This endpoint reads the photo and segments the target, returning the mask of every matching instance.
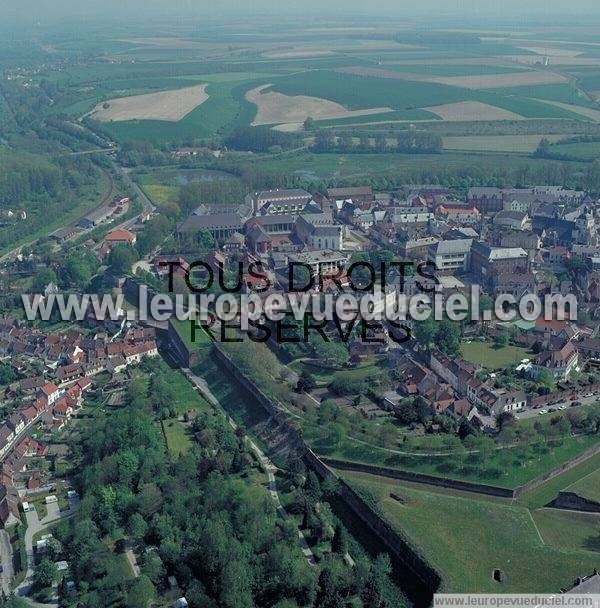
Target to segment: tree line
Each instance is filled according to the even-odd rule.
[[[410,130],[397,132],[390,138],[383,133],[378,134],[373,138],[365,134],[361,135],[357,141],[351,134],[345,133],[338,135],[330,129],[318,129],[315,134],[315,140],[310,149],[315,152],[371,153],[380,153],[393,152],[413,154],[436,154],[441,152],[443,147],[442,138],[438,135],[423,131]]]

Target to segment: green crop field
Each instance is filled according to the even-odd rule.
[[[600,157],[600,141],[595,141],[593,142],[585,142],[558,144],[552,145],[550,148],[550,153],[575,159],[581,161],[592,161]]]
[[[542,138],[548,139],[551,143],[565,137],[565,135],[501,135],[499,136],[451,136],[443,137],[443,146],[445,150],[456,150],[478,152],[503,152],[526,153],[533,153],[537,148]]]
[[[289,95],[307,95],[332,100],[354,110],[377,107],[389,107],[396,110],[393,120],[429,120],[436,117],[419,108],[465,101],[477,101],[502,108],[528,118],[566,118],[586,120],[586,118],[568,110],[528,98],[494,91],[474,90],[441,84],[373,77],[327,71],[312,71],[280,77],[274,80],[272,90]],[[398,111],[411,112],[403,117]],[[382,120],[386,120],[385,115],[377,116]],[[370,116],[371,122],[375,118]]]
[[[474,92],[441,84],[401,80],[387,79],[328,71],[314,71],[281,77],[274,81],[273,90],[289,95],[307,95],[331,100],[341,104],[350,109],[355,110],[376,107],[388,107],[398,110],[414,110],[414,114],[407,115],[406,119],[435,119],[430,113],[419,111],[419,107],[458,102],[476,98]]]
[[[181,120],[177,122],[146,120],[101,123],[103,128],[111,133],[117,141],[134,140],[150,140],[158,142],[191,137],[206,137],[230,130],[241,124],[248,124],[250,120],[248,111],[234,94],[234,88],[240,84],[236,81],[212,83],[207,86],[206,91],[209,97],[205,102],[197,107]]]
[[[588,107],[598,107],[588,100],[581,91],[571,84],[567,83],[512,87],[501,89],[490,89],[489,92],[499,94],[512,95],[525,98],[533,98],[552,101],[556,101],[571,104],[580,105]]]
[[[507,346],[498,348],[486,342],[474,341],[470,343],[463,342],[461,346],[461,352],[464,359],[477,365],[480,365],[492,369],[501,369],[518,363],[522,360],[532,356],[531,352],[525,348],[513,346]]]
[[[409,540],[442,575],[445,582],[445,590],[455,592],[507,593],[512,592],[556,592],[567,586],[578,576],[591,573],[598,562],[598,553],[580,547],[574,538],[566,549],[558,536],[544,537],[542,531],[552,515],[541,513],[542,530],[537,529],[531,514],[526,508],[501,501],[454,495],[432,489],[417,489],[389,480],[365,474],[344,472],[341,476],[352,485],[369,492],[392,525],[404,534]],[[568,519],[569,530],[576,530],[581,543],[591,527],[588,523]],[[499,583],[493,580],[494,569],[500,569],[506,577],[505,582]]]

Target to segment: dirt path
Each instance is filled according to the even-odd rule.
[[[10,596],[11,588],[11,583],[14,577],[13,556],[12,546],[10,542],[10,537],[7,531],[4,529],[0,531],[0,550],[2,570],[2,589],[6,597]]]
[[[269,493],[275,505],[277,512],[284,520],[290,517],[283,507],[278,493],[276,479],[274,473],[277,468],[252,439],[245,435],[245,437],[251,449],[257,456],[267,475]],[[221,404],[212,393],[204,379],[194,374],[190,369],[185,368],[181,370],[187,378],[202,394],[209,402],[219,410],[226,419],[231,427],[235,430],[239,427],[225,410]],[[298,529],[298,537],[301,550],[310,565],[316,565],[316,561],[314,555],[305,538],[302,531]]]

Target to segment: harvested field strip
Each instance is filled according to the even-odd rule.
[[[443,64],[436,61],[429,65],[425,64],[408,64],[403,62],[393,63],[383,62],[384,69],[407,73],[449,77],[456,76],[489,75],[494,74],[516,73],[529,69],[521,67],[506,65],[495,65],[487,63],[465,64]]]
[[[452,121],[458,121],[471,120],[476,121],[499,120],[518,120],[524,117],[507,110],[497,107],[476,101],[467,101],[423,108],[440,116],[443,120]]]
[[[257,106],[258,110],[252,125],[264,125],[280,123],[301,123],[309,117],[319,120],[354,117],[372,114],[379,114],[391,111],[391,108],[383,107],[351,111],[339,104],[325,99],[300,95],[296,96],[290,96],[274,92],[262,92],[272,85],[266,84],[247,92],[246,99]]]
[[[180,120],[208,99],[205,89],[205,84],[179,89],[113,99],[97,105],[92,112],[92,117],[96,120],[106,122],[136,120],[158,120],[176,122]]]
[[[363,76],[368,76],[391,79],[411,80],[441,84],[470,89],[481,89],[502,88],[526,85],[537,85],[557,83],[564,83],[568,81],[566,77],[560,74],[549,71],[525,71],[495,74],[476,74],[457,76],[438,76],[397,71],[366,67],[344,67],[336,69],[337,72],[348,73]]]

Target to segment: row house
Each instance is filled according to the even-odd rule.
[[[467,399],[472,405],[485,411],[495,416],[505,412],[513,412],[523,409],[527,403],[527,396],[523,390],[495,389],[476,378],[472,378],[468,385],[467,394]]]
[[[254,214],[269,215],[283,215],[287,214],[296,215],[300,214],[311,201],[312,197],[310,193],[303,189],[277,189],[253,193],[247,197],[246,202],[251,205]]]
[[[520,211],[509,211],[503,210],[495,215],[493,221],[493,225],[502,229],[506,229],[522,231],[527,230],[531,228],[530,219],[527,213]]]
[[[158,356],[158,351],[156,343],[153,341],[144,343],[127,346],[122,353],[127,363],[128,364],[139,363],[144,356],[150,357],[154,357]]]
[[[437,207],[435,212],[437,216],[446,221],[464,225],[471,225],[478,224],[481,220],[481,213],[475,206],[441,205]]]
[[[533,273],[502,273],[493,279],[495,295],[506,294],[510,294],[517,300],[527,294],[533,294],[537,295],[539,290],[538,283],[536,277]]]
[[[461,359],[451,359],[439,350],[434,350],[430,356],[430,367],[437,375],[443,379],[461,396],[467,396],[468,385],[476,370],[475,366]]]

